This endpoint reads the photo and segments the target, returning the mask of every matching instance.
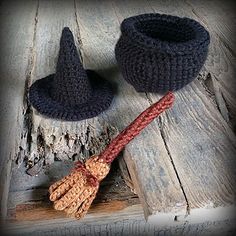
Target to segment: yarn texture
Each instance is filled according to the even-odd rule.
[[[208,32],[201,24],[194,20],[187,18],[182,18],[163,14],[153,13],[151,14],[144,14],[127,18],[121,23],[121,35],[116,45],[115,50],[116,59],[123,75],[126,81],[132,85],[139,92],[161,92],[178,90],[192,81],[198,74],[206,59],[208,51],[208,46],[210,41],[210,37]]]
[[[72,33],[68,27],[65,27],[62,32],[60,43],[60,47],[57,65],[56,68],[56,73],[48,76],[42,79],[37,80],[30,88],[29,93],[29,99],[31,103],[38,111],[38,112],[51,118],[72,121],[77,121],[94,117],[96,116],[109,107],[112,101],[113,97],[111,86],[107,81],[103,79],[95,72],[91,70],[86,70],[84,69],[75,45]]]
[[[169,92],[160,100],[148,108],[142,113],[127,127],[114,139],[111,142],[103,152],[97,155],[90,157],[85,163],[79,162],[76,163],[75,167],[69,175],[51,185],[49,189],[50,199],[54,204],[54,208],[61,211],[63,210],[70,216],[80,219],[86,214],[98,191],[100,182],[106,177],[109,172],[112,161],[116,158],[120,151],[146,127],[150,123],[160,114],[172,106],[174,100],[174,96],[172,92]]]

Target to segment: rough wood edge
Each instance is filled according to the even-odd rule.
[[[11,140],[12,142],[12,147],[9,151],[9,152],[8,156],[0,157],[5,159],[5,165],[1,166],[1,174],[0,178],[1,182],[4,182],[1,184],[0,199],[1,204],[0,219],[0,223],[6,219],[7,215],[7,207],[9,188],[10,188],[11,174],[12,168],[14,167],[14,163],[20,154],[21,150],[21,144],[23,135],[24,137],[24,133],[22,130],[22,133],[15,135],[16,134],[11,135],[13,136]],[[17,112],[18,113],[15,119],[16,124],[12,124],[12,126],[10,129],[10,133],[13,128],[13,127],[17,130],[21,130],[17,128],[19,127],[24,127],[24,122],[21,116],[24,111],[24,102],[23,100],[23,105],[21,99],[19,102],[18,100],[17,108],[20,107]],[[26,65],[25,78],[25,83],[27,83],[27,79],[30,73],[31,69],[31,65],[30,60],[32,52],[31,47],[28,51],[28,64]],[[32,35],[34,39],[34,37],[37,18],[38,5],[37,2],[30,3],[35,5],[35,9],[33,9],[33,12],[35,12],[35,17],[31,20],[34,20],[33,25],[34,23]]]
[[[79,221],[72,219],[65,218],[50,220],[37,221],[37,225],[29,221],[25,222],[11,223],[8,222],[5,227],[5,231],[11,235],[19,235],[19,233],[25,235],[34,235],[36,231],[39,235],[43,235],[47,232],[50,233],[54,233],[57,235],[69,235],[73,232],[75,234],[95,235],[99,232],[103,235],[104,232],[107,236],[107,232],[114,233],[118,233],[118,235],[129,235],[127,234],[136,235],[163,235],[163,231],[168,235],[192,235],[192,234],[200,236],[210,233],[210,235],[227,235],[236,231],[235,218],[231,220],[215,221],[205,221],[203,217],[202,223],[193,223],[199,221],[186,219],[182,222],[177,220],[171,225],[167,222],[157,222],[157,220],[150,222],[145,222],[142,212],[142,209],[140,205],[136,205],[120,211],[111,217],[107,218],[106,214],[100,215],[98,219],[96,216],[96,223],[94,220],[95,215],[89,214],[83,219]],[[195,218],[199,219],[199,213],[197,213]]]

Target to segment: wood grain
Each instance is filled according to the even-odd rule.
[[[233,124],[233,128],[235,128],[236,122],[235,118],[236,116],[236,107],[235,103],[236,97],[235,91],[236,87],[236,82],[235,78],[236,74],[236,69],[235,65],[236,59],[235,32],[236,34],[235,25],[235,12],[236,6],[234,2],[228,1],[224,3],[221,1],[211,2],[199,1],[195,2],[191,1],[186,1],[189,5],[189,12],[193,14],[193,17],[200,21],[207,27],[211,34],[211,41],[208,59],[206,63],[206,67],[209,72],[212,73],[219,84],[219,91],[222,95],[227,105],[229,111],[230,119],[231,123]]]
[[[222,206],[234,203],[235,195],[235,165],[234,154],[236,150],[235,137],[232,131],[214,106],[209,100],[197,83],[193,83],[176,94],[176,101],[175,106],[162,117],[161,124],[162,134],[174,163],[191,208],[200,208],[210,204],[213,207]],[[153,102],[157,100],[157,96],[149,95]],[[180,118],[184,116],[184,119]]]
[[[230,11],[230,3],[220,4],[217,0],[217,3],[203,1],[205,3],[199,1],[189,4],[189,1],[185,2],[180,0],[173,3],[170,1],[162,1],[164,2],[148,0],[148,3],[155,12],[163,13],[192,18],[200,22],[209,31],[211,39],[208,56],[204,66],[207,72],[211,74],[213,78],[219,85],[219,90],[214,91],[215,96],[218,97],[215,102],[220,106],[218,103],[218,99],[221,95],[226,103],[227,109],[229,110],[230,122],[234,129],[236,122],[235,118],[236,112],[236,107],[235,103],[236,97],[236,82],[235,78],[236,74],[235,59],[235,54],[232,54],[232,50],[229,49],[222,39],[223,36],[219,36],[223,33],[226,37],[230,36],[227,40],[231,42],[231,45],[235,45],[233,40],[232,33],[235,30],[233,26],[234,19],[233,17],[234,12],[232,7]],[[227,14],[223,13],[221,10],[227,8]]]
[[[236,39],[235,41],[236,30],[235,26],[236,20],[235,15],[236,5],[234,1],[227,1],[223,2],[219,0],[214,1],[209,1],[207,2],[202,0],[198,1],[188,0],[185,2],[189,4],[192,8],[192,12],[197,15],[200,19],[207,24],[212,32],[213,30],[225,45],[234,55],[235,57],[236,49]]]
[[[59,120],[50,119],[40,114],[29,105],[29,131],[30,139],[26,140],[28,149],[27,158],[28,169],[27,173],[31,175],[35,175],[39,174],[42,168],[41,161],[43,158],[43,164],[50,165],[56,160],[73,160],[84,159],[95,153],[99,153],[106,145],[117,131],[107,123],[97,117],[93,119],[84,120],[80,122],[63,122]],[[74,1],[40,1],[39,4],[37,19],[37,28],[35,36],[34,50],[34,62],[31,80],[29,82],[29,86],[35,81],[55,72],[55,68],[58,55],[60,38],[63,27],[68,26],[72,30],[79,51],[80,38],[76,21],[74,6]]]
[[[189,204],[191,208],[203,208],[207,206],[216,207],[234,204],[236,193],[234,187],[236,183],[235,161],[236,141],[235,136],[227,122],[222,117],[212,101],[208,97],[206,92],[199,81],[195,81],[176,93],[176,102],[174,107],[161,117],[161,131],[167,147],[172,158]],[[154,11],[162,11],[169,14],[183,15],[187,13],[188,6],[184,6],[176,4],[171,6],[163,4],[159,2],[149,1]],[[154,102],[160,97],[153,94],[149,94],[150,99]],[[217,47],[213,39],[211,43]],[[217,48],[218,52],[222,48]],[[210,56],[214,56],[211,51]],[[212,37],[216,36],[212,33]],[[188,16],[193,16],[188,13]]]
[[[8,192],[10,181],[12,162],[16,157],[19,151],[19,146],[21,146],[21,138],[24,133],[23,129],[23,118],[22,113],[25,112],[23,103],[25,82],[26,82],[31,66],[31,54],[35,22],[35,17],[37,9],[37,2],[20,1],[22,3],[9,1],[5,1],[1,2],[0,15],[0,24],[1,46],[0,51],[1,57],[0,70],[1,82],[0,91],[1,97],[0,102],[1,124],[0,123],[1,133],[0,141],[1,145],[0,152],[0,191],[1,213],[1,217],[5,218],[6,212]],[[7,22],[7,26],[6,28],[5,22]]]
[[[141,236],[146,235],[150,236],[172,235],[194,235],[198,236],[203,235],[214,235],[218,236],[223,235],[233,235],[236,229],[233,220],[218,221],[214,222],[206,221],[203,224],[187,222],[183,224],[179,222],[173,222],[175,224],[166,226],[167,225],[160,226],[154,223],[146,223],[141,213],[142,209],[139,204],[130,208],[121,209],[112,213],[112,214],[105,212],[101,214],[94,213],[88,214],[85,218],[78,222],[77,220],[65,218],[58,218],[59,214],[53,215],[57,218],[51,220],[31,221],[33,220],[22,222],[8,223],[5,228],[5,232],[11,235],[89,235],[130,235]],[[38,209],[37,213],[43,214],[43,212]],[[25,215],[29,220],[29,215],[26,214],[27,210],[26,210]],[[51,208],[47,210],[53,211]],[[35,211],[31,211],[34,215]]]
[[[145,94],[139,94],[129,85],[124,80],[115,65],[114,52],[114,47],[120,33],[119,29],[120,23],[119,19],[116,14],[115,4],[110,1],[97,2],[81,1],[76,1],[78,20],[83,48],[85,66],[98,70],[103,76],[117,85],[117,93],[111,108],[102,116],[119,129],[123,129],[127,125],[140,113],[150,105]],[[136,191],[144,208],[145,217],[160,212],[170,212],[173,220],[176,214],[186,214],[186,203],[175,173],[160,133],[158,126],[155,124],[150,124],[141,134],[126,147],[124,154],[125,159]],[[93,18],[88,17],[93,14]],[[131,154],[127,155],[127,151]]]
[[[52,204],[38,203],[35,204],[25,204],[17,205],[17,206],[13,214],[13,210],[11,214],[15,216],[11,218],[10,217],[11,222],[20,222],[33,221],[48,220],[64,218],[64,219],[67,218],[66,213],[61,211],[58,211],[54,210]],[[88,214],[98,215],[97,216],[98,217],[102,215],[105,214],[108,216],[111,215],[128,207],[129,205],[132,206],[128,201],[129,200],[113,200],[111,201],[102,203],[102,202],[94,204],[93,205],[89,210]],[[96,219],[96,215],[95,218]]]

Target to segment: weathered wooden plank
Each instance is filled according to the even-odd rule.
[[[162,1],[164,2],[148,0],[150,6],[157,12],[176,15],[181,16],[189,17],[194,19],[198,21],[205,26],[210,33],[211,38],[211,42],[209,46],[209,50],[208,57],[206,61],[205,66],[206,71],[213,75],[211,78],[219,84],[219,89],[214,90],[213,93],[216,97],[217,104],[221,107],[221,103],[218,103],[222,96],[226,103],[226,106],[229,111],[228,118],[225,114],[223,109],[223,115],[226,119],[230,119],[233,127],[235,127],[236,121],[235,119],[236,115],[236,103],[235,105],[236,95],[235,91],[236,89],[236,79],[235,81],[236,72],[235,61],[236,63],[235,55],[228,48],[222,40],[222,37],[220,37],[219,27],[215,27],[217,26],[223,27],[224,23],[221,22],[229,22],[225,26],[226,30],[225,35],[229,36],[229,31],[233,31],[235,27],[234,26],[232,16],[230,17],[226,14],[222,14],[221,7],[222,3],[218,7],[219,2],[215,3],[213,2],[205,1],[200,8],[199,1],[193,3],[191,6],[185,2],[180,0],[173,3],[170,1]],[[215,16],[216,17],[224,17],[224,20],[216,20]],[[230,5],[228,2],[224,3],[225,7]],[[216,5],[212,9],[209,5]],[[203,13],[203,8],[205,8],[204,12],[209,12],[206,14]],[[232,37],[228,38],[233,42]],[[229,10],[229,15],[231,12]]]
[[[119,166],[122,174],[122,178],[123,177],[126,184],[130,188],[132,192],[136,194],[136,192],[132,181],[131,178],[130,174],[128,170],[127,164],[124,159],[125,158],[120,158],[119,161]]]
[[[13,192],[9,192],[8,205],[8,220],[9,218],[9,217],[11,209],[17,208],[15,207],[20,204],[25,204],[28,202],[42,201],[48,194],[48,189],[46,188],[42,188],[40,189],[34,189],[18,191]]]
[[[191,208],[200,208],[208,205],[212,207],[222,206],[234,203],[235,195],[235,163],[234,156],[236,149],[236,142],[234,134],[227,124],[220,115],[214,105],[204,93],[204,92],[197,81],[176,93],[176,103],[172,110],[163,115],[162,126],[163,137],[166,141],[167,146],[174,163]],[[155,95],[149,95],[152,101],[158,100]]]
[[[223,43],[225,43],[227,48],[235,55],[236,51],[236,41],[235,37],[236,33],[236,26],[235,28],[236,20],[235,15],[236,5],[234,1],[225,1],[223,2],[219,0],[213,1],[205,1],[201,0],[199,1],[187,0],[186,3],[190,4],[193,13],[197,15],[207,26],[219,36]]]
[[[0,101],[1,125],[1,133],[0,142],[1,146],[0,151],[0,191],[1,213],[1,217],[5,217],[6,212],[8,192],[10,181],[12,161],[16,158],[21,142],[21,136],[23,133],[23,124],[22,113],[24,113],[24,107],[23,102],[25,82],[29,74],[31,67],[31,52],[32,48],[35,23],[35,19],[37,8],[37,1],[21,1],[19,2],[6,1],[1,2],[0,15],[0,33],[1,37],[0,48],[1,59],[0,68],[1,83],[0,90],[1,97]]]
[[[11,187],[11,201],[8,206],[11,207],[18,201],[30,201],[43,198],[41,196],[35,196],[36,192],[31,189],[39,188],[46,188],[53,182],[61,178],[70,171],[73,166],[72,161],[80,158],[84,158],[94,153],[98,153],[110,140],[118,131],[102,119],[98,117],[80,122],[65,122],[49,119],[39,114],[35,110],[31,111],[31,108],[28,103],[28,109],[29,116],[28,123],[28,134],[31,139],[25,139],[25,151],[28,158],[27,162],[29,169],[28,173],[35,176],[26,175],[26,170],[25,163],[18,162],[17,169],[14,169]],[[79,38],[78,26],[76,22],[74,3],[73,1],[63,2],[65,1],[40,1],[37,14],[37,24],[34,43],[34,47],[32,50],[34,55],[33,64],[28,86],[36,80],[54,72],[59,48],[59,43],[61,32],[64,26],[69,26],[74,33],[77,45]],[[41,190],[40,194],[45,192]],[[43,165],[44,161],[47,166]],[[56,160],[63,160],[59,161],[53,162]],[[63,161],[71,160],[67,162]]]
[[[33,176],[25,175],[25,167],[19,163],[18,168],[13,173],[9,206],[10,209],[9,214],[13,214],[12,220],[16,219],[22,222],[27,221],[31,219],[36,221],[44,219],[51,219],[63,217],[65,221],[65,215],[53,210],[52,206],[48,204],[47,195],[47,188],[53,182],[69,172],[73,165],[72,161],[58,161],[54,162],[55,154],[57,158],[63,160],[76,159],[83,155],[86,157],[92,153],[99,152],[118,130],[109,125],[101,119],[97,118],[82,122],[65,122],[55,121],[42,116],[33,109],[31,120],[31,128],[29,131],[32,139],[29,145],[30,147],[28,164],[30,160],[34,162],[40,159],[44,158],[47,165],[42,167],[37,175]],[[34,50],[35,56],[31,82],[48,74],[53,73],[59,48],[59,42],[61,31],[64,26],[69,26],[78,38],[79,38],[75,15],[74,6],[73,2],[67,3],[51,1],[49,2],[39,2],[39,6],[37,20],[37,29],[35,37],[35,46]],[[130,203],[138,201],[134,194],[128,194],[124,191],[125,185],[120,181],[113,179],[114,184],[109,184],[107,180],[102,184],[101,189],[104,193],[99,192],[95,204],[100,201],[106,201],[100,207],[99,203],[96,212],[100,213],[102,207],[109,209],[113,206],[113,210],[127,207]],[[115,201],[113,205],[108,203],[111,199]],[[42,201],[42,205],[38,206],[38,201]],[[35,207],[32,207],[32,202],[36,202]],[[36,164],[30,170],[37,166],[37,162]],[[60,18],[55,17],[60,14]],[[84,146],[82,151],[80,146]],[[123,202],[122,199],[128,199]],[[31,216],[28,219],[29,212]],[[108,178],[112,179],[109,174]],[[27,207],[23,206],[27,203]],[[74,157],[75,153],[78,156]]]
[[[207,206],[213,210],[218,207],[233,204],[236,196],[235,187],[235,181],[236,177],[234,156],[236,149],[236,141],[235,136],[227,123],[220,114],[217,109],[209,98],[198,80],[195,81],[176,93],[176,102],[174,107],[163,115],[161,119],[161,129],[162,135],[173,161],[188,201],[190,208],[197,208],[202,209]],[[188,7],[183,4],[175,4],[171,6],[166,3],[153,1],[148,1],[154,10],[177,15],[184,15],[187,11]],[[149,94],[150,99],[154,102],[159,97],[153,94]]]
[[[164,226],[160,227],[161,226],[151,223],[146,223],[141,213],[142,209],[139,205],[118,211],[116,211],[111,214],[105,211],[99,215],[92,213],[86,216],[86,218],[79,221],[71,219],[62,218],[50,220],[36,221],[32,221],[9,224],[6,225],[6,235],[59,235],[112,235],[130,235],[141,236],[146,235],[150,236],[163,235],[174,235],[172,236],[181,235],[194,235],[198,236],[203,235],[234,235],[236,228],[233,220],[211,222],[207,221],[201,224],[197,223],[191,224],[191,222],[187,222],[183,224],[177,222],[173,225]]]
[[[52,208],[51,204],[47,204],[47,206],[44,202],[43,204],[26,204],[18,205],[16,209],[14,221],[24,222],[29,221],[33,221],[50,220],[55,219],[66,218],[66,214],[62,211],[58,212]],[[127,200],[114,200],[112,201],[103,203],[93,204],[89,211],[88,216],[91,214],[95,215],[94,219],[95,219],[100,216],[106,214],[108,218],[110,214],[113,214],[126,208],[130,205],[127,204],[129,204]]]
[[[236,122],[235,118],[236,116],[236,103],[235,105],[236,96],[235,92],[236,86],[236,82],[235,78],[236,74],[236,69],[235,65],[236,61],[235,32],[236,34],[235,25],[235,8],[236,6],[234,2],[226,1],[227,2],[218,1],[214,2],[208,1],[199,1],[195,2],[191,1],[187,1],[190,5],[188,12],[195,18],[203,23],[208,29],[212,35],[208,59],[206,63],[206,69],[214,75],[213,80],[216,80],[219,84],[219,93],[221,93],[226,102],[227,106],[229,110],[229,118],[235,128]]]
[[[76,1],[77,14],[84,55],[84,62],[87,67],[98,70],[103,76],[117,85],[117,89],[116,96],[111,108],[102,115],[113,125],[121,129],[127,125],[142,111],[150,105],[145,94],[139,94],[129,85],[124,81],[116,66],[114,55],[114,48],[120,33],[120,19],[117,15],[116,5],[110,1]],[[161,212],[165,221],[173,221],[175,214],[186,214],[186,202],[169,157],[159,130],[157,123],[153,123],[148,127],[134,140],[126,148],[124,155],[136,191],[144,208],[145,215],[147,216]]]

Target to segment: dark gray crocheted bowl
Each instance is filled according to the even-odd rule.
[[[168,15],[154,14],[146,14],[130,17],[124,20],[121,25],[121,35],[116,45],[115,50],[116,59],[124,77],[138,92],[164,92],[170,90],[177,90],[189,83],[197,76],[206,59],[210,40],[209,34],[203,26],[194,20],[188,18],[184,18]]]

